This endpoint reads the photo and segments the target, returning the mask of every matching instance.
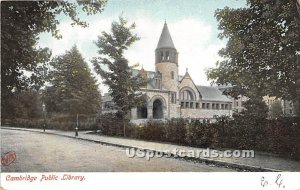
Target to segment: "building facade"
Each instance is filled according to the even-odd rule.
[[[155,50],[155,71],[147,71],[142,68],[141,70],[133,70],[133,75],[140,75],[149,81],[147,85],[140,90],[147,95],[147,102],[144,106],[131,109],[131,121],[137,123],[146,121],[150,119],[154,119],[165,120],[173,118],[178,118],[197,119],[203,122],[212,122],[216,117],[225,115],[230,116],[232,115],[232,99],[222,94],[222,91],[217,87],[196,85],[194,82],[187,69],[184,75],[180,75],[178,71],[178,53],[170,34],[167,23],[165,23],[157,46]],[[109,94],[105,94],[103,98],[102,97],[103,112],[115,110]]]
[[[294,103],[292,101],[281,99],[283,98],[277,98],[274,96],[264,96],[263,99],[264,103],[265,102],[269,109],[269,115],[271,115],[272,109],[272,105],[276,103],[277,101],[280,104],[282,116],[288,117],[292,117],[296,116],[295,107]]]

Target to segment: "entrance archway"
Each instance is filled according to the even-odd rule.
[[[160,99],[156,99],[153,103],[153,118],[155,119],[159,119],[163,118],[163,104],[161,100]]]

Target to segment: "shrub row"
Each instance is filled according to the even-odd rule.
[[[68,130],[75,130],[77,124],[77,120],[76,116],[56,116],[54,117],[49,117],[45,119],[47,120],[37,118],[35,119],[19,119],[21,118],[13,119],[3,119],[2,121],[2,125],[5,126],[9,126],[25,128],[32,128],[43,129],[43,128],[45,124],[46,129]],[[78,121],[79,119],[79,130],[95,130],[97,126],[96,119],[95,117],[91,117],[80,115]]]
[[[260,151],[264,151],[272,153],[281,154],[286,156],[300,159],[300,135],[299,118],[280,118],[276,120],[268,120],[260,118],[249,118],[245,116],[238,116],[233,120],[229,120],[225,118],[219,120],[215,123],[207,123],[203,124],[196,120],[191,122],[183,119],[173,119],[164,123],[163,122],[151,121],[143,125],[138,125],[130,124],[126,126],[126,136],[130,138],[164,142],[169,142],[177,144],[198,147],[207,147],[221,149],[244,149]],[[102,121],[99,126],[99,128],[104,135],[117,136],[123,136],[123,126],[113,114],[107,114],[101,117]]]

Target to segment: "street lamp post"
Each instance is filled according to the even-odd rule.
[[[46,123],[46,106],[43,102],[42,106],[43,110],[43,115],[44,121],[43,126],[43,130],[45,133]]]
[[[77,115],[76,125],[75,132],[75,137],[78,137],[78,124],[79,126],[78,113]]]

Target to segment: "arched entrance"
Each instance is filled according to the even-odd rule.
[[[156,99],[153,103],[153,118],[155,119],[159,119],[163,118],[163,104],[161,100],[160,99]]]

